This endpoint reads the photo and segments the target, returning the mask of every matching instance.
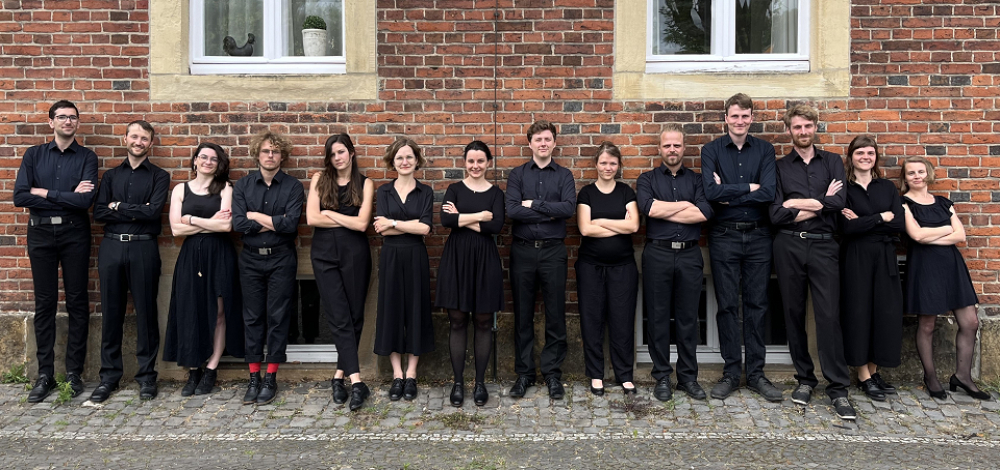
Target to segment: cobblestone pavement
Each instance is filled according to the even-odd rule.
[[[791,386],[785,385],[785,402],[769,403],[743,388],[725,400],[694,401],[677,394],[672,402],[662,403],[652,398],[650,385],[641,388],[638,396],[626,401],[618,389],[609,388],[604,398],[590,395],[587,383],[568,383],[566,399],[550,401],[544,388],[534,387],[519,401],[506,396],[507,385],[487,384],[492,397],[485,407],[477,408],[469,398],[463,408],[451,408],[446,399],[451,386],[422,384],[417,400],[389,402],[384,384],[376,389],[366,408],[353,413],[331,401],[329,383],[284,384],[276,404],[258,407],[241,405],[243,383],[225,384],[211,395],[181,398],[178,384],[162,384],[158,399],[142,402],[134,385],[115,393],[109,401],[99,406],[85,401],[95,384],[69,403],[57,404],[55,393],[42,404],[26,404],[24,386],[0,385],[0,468],[448,468],[471,469],[532,468],[918,468],[996,468],[1000,457],[1000,405],[995,401],[979,402],[958,391],[945,400],[931,400],[923,390],[902,387],[899,394],[880,404],[854,392],[851,397],[860,415],[856,423],[837,419],[820,389],[809,407],[794,406],[789,399]]]

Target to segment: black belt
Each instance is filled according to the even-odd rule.
[[[833,233],[820,233],[798,232],[787,230],[781,229],[780,233],[804,239],[833,239]]]
[[[676,250],[681,250],[690,248],[698,245],[698,240],[690,241],[675,241],[652,239],[648,239],[647,243],[662,247],[668,248]]]
[[[244,244],[244,251],[248,251],[253,254],[262,255],[269,255],[282,253],[287,251],[294,250],[294,246],[290,244],[279,245],[272,247],[257,248]]]
[[[743,231],[750,230],[754,230],[758,228],[763,228],[769,226],[762,222],[735,222],[719,221],[714,223],[717,226],[729,229]]]
[[[68,223],[71,217],[69,216],[58,216],[44,217],[31,215],[29,218],[29,226],[48,225],[60,225]]]
[[[562,239],[553,239],[531,240],[524,239],[515,237],[514,241],[518,244],[524,245],[531,246],[537,249],[538,248],[553,246],[564,243]]]
[[[107,238],[112,239],[123,242],[140,241],[147,241],[156,239],[156,237],[152,235],[146,234],[119,234],[115,233],[105,232],[103,237]]]

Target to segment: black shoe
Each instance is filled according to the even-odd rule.
[[[679,383],[676,388],[679,391],[685,392],[690,398],[698,400],[703,400],[707,399],[707,394],[697,381],[690,381],[692,382]]]
[[[884,392],[888,394],[896,394],[896,388],[892,385],[888,383],[877,373],[871,375],[871,380]]]
[[[119,385],[117,383],[105,382],[101,382],[97,388],[92,393],[89,400],[94,403],[101,403],[105,401],[110,397],[111,393],[118,389]]]
[[[836,414],[842,419],[847,420],[856,420],[857,416],[855,410],[846,397],[833,398],[832,403],[835,409]]]
[[[669,377],[665,377],[658,380],[654,388],[653,394],[656,399],[664,402],[668,401],[672,399],[672,387],[671,382]]]
[[[401,399],[403,394],[403,388],[404,380],[401,378],[394,378],[389,390],[389,397],[391,401],[397,401]]]
[[[408,401],[413,401],[417,396],[418,392],[416,378],[407,378],[404,380],[403,393],[403,398]]]
[[[939,399],[947,399],[948,396],[946,391],[943,389],[937,390],[933,390],[927,382],[926,376],[923,380],[927,392],[932,398]]]
[[[461,407],[464,402],[464,384],[455,382],[453,386],[450,396],[450,402],[452,406],[457,407]]]
[[[950,378],[949,383],[949,387],[952,392],[956,392],[957,388],[962,388],[970,397],[981,400],[990,400],[991,396],[989,393],[978,390],[973,390],[973,388],[965,384],[953,374]]]
[[[593,395],[598,396],[603,396],[605,392],[604,386],[600,387],[595,387],[593,386],[593,382],[591,382],[590,391]]]
[[[68,373],[66,379],[66,380],[70,385],[73,392],[72,397],[76,397],[83,393],[85,387],[84,383],[79,374],[73,373]]]
[[[57,386],[56,381],[50,376],[42,374],[37,379],[34,386],[29,393],[28,398],[28,403],[38,403],[43,401]]]
[[[477,406],[484,406],[487,402],[489,398],[489,394],[483,382],[476,382],[474,386],[473,394],[474,402]]]
[[[791,397],[792,402],[800,405],[804,406],[808,405],[812,395],[813,387],[806,384],[799,384],[796,389],[792,392]]]
[[[549,393],[550,399],[554,399],[558,400],[563,398],[565,391],[560,379],[553,376],[551,376],[546,379],[546,383]]]
[[[195,369],[189,369],[189,376],[187,382],[183,388],[182,387],[181,396],[186,397],[193,395],[201,380],[203,374],[202,369],[199,368]]]
[[[149,381],[139,381],[139,392],[140,400],[146,401],[154,399],[158,394],[158,389],[157,384],[155,380]]]
[[[783,395],[781,390],[775,387],[766,377],[762,376],[752,382],[747,384],[748,389],[757,393],[770,402],[779,402],[783,400]]]
[[[276,373],[265,373],[260,390],[256,400],[256,405],[266,405],[274,401],[278,393],[278,386],[276,382]]]
[[[528,387],[535,385],[535,381],[534,377],[524,376],[519,376],[510,390],[509,396],[515,398],[519,398],[523,397],[526,393]]]
[[[369,389],[363,382],[353,383],[349,406],[350,411],[355,411],[363,407],[365,401],[371,393]]]
[[[858,388],[866,394],[870,399],[877,401],[885,401],[886,397],[885,393],[875,382],[871,377],[867,380],[858,382]]]
[[[738,389],[740,385],[740,381],[739,377],[724,375],[711,390],[711,397],[713,398],[722,400],[726,398],[734,391]]]
[[[250,377],[247,389],[242,401],[243,405],[251,405],[256,403],[262,384],[260,374],[259,372],[250,373]]]
[[[194,395],[203,395],[211,393],[215,387],[217,376],[217,369],[212,369],[206,368],[197,387],[195,388]]]
[[[331,380],[333,400],[334,404],[344,404],[347,400],[349,395],[345,386],[344,378],[335,378]]]
[[[634,396],[637,395],[637,389],[634,385],[631,387],[626,387],[623,383],[622,386],[623,392],[626,398],[630,396]]]

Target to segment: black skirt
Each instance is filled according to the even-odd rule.
[[[469,230],[455,230],[448,238],[444,248],[438,269],[436,307],[475,313],[492,313],[502,310],[504,305],[503,278],[502,267],[498,249],[491,236],[482,234]]]
[[[845,358],[849,366],[860,366],[872,363],[884,367],[898,367],[901,363],[903,296],[896,258],[894,238],[885,236],[874,236],[845,241],[842,246],[841,263],[841,323],[843,334]]]
[[[431,315],[430,276],[429,262],[426,248],[421,238],[404,235],[385,237],[379,261],[378,301],[374,350],[374,354],[386,356],[392,353],[422,355],[434,350],[434,334]]]
[[[225,354],[236,357],[244,357],[244,328],[241,292],[239,283],[237,255],[228,234],[218,233],[207,233],[188,236],[183,243],[175,266],[162,360],[174,362],[183,367],[199,367],[211,357],[218,313],[218,299],[222,298],[226,321]]]
[[[959,308],[975,305],[978,301],[967,266],[961,254],[956,246],[925,245],[910,241],[907,257],[907,311],[912,314],[927,315],[940,315]]]

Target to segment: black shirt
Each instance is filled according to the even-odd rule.
[[[14,187],[13,201],[16,207],[28,207],[33,215],[44,217],[63,216],[73,214],[85,216],[96,195],[96,191],[81,193],[73,192],[82,180],[90,181],[96,186],[98,182],[98,161],[95,153],[74,141],[65,151],[61,151],[54,140],[48,143],[31,147],[24,154]],[[48,189],[48,194],[45,199],[30,193],[32,187]]]
[[[738,149],[728,133],[705,145],[701,153],[701,167],[704,191],[713,208],[716,221],[744,222],[767,221],[767,206],[773,201],[775,189],[775,151],[772,144],[748,134],[742,149]],[[750,192],[749,183],[761,184],[757,191]],[[717,173],[723,184],[715,184],[712,173]]]
[[[395,179],[391,181],[379,187],[376,192],[376,216],[380,216],[395,220],[417,220],[433,229],[433,191],[429,186],[417,181],[414,189],[408,194],[404,203],[394,187]],[[385,240],[397,238],[401,241],[413,240],[422,242],[423,236],[405,233],[386,237]]]
[[[233,230],[242,233],[244,243],[253,248],[264,248],[292,243],[297,235],[304,197],[303,185],[296,179],[279,170],[274,176],[269,187],[259,171],[253,172],[237,181],[234,186],[232,205]],[[262,225],[247,218],[247,212],[259,212],[271,216],[274,231],[261,231]]]
[[[443,201],[453,203],[460,214],[452,214],[441,211],[440,216],[442,225],[452,229],[452,233],[459,231],[476,232],[471,229],[464,227],[459,227],[459,215],[489,211],[494,215],[489,222],[480,222],[480,235],[487,236],[499,233],[502,229],[505,217],[503,192],[495,186],[491,186],[488,190],[480,192],[473,191],[463,182],[450,184],[445,193]]]
[[[154,236],[160,235],[162,228],[162,212],[167,199],[170,183],[169,173],[153,164],[146,157],[134,170],[127,157],[122,164],[105,172],[101,180],[94,209],[94,220],[106,223],[103,231],[107,233],[124,234],[142,234]],[[120,202],[115,211],[108,207],[111,202]]]
[[[837,226],[837,218],[841,216],[840,211],[845,207],[846,191],[842,189],[832,196],[826,196],[827,189],[832,180],[845,181],[844,163],[839,155],[816,148],[814,157],[807,165],[795,149],[777,162],[777,187],[774,200],[770,210],[772,223],[783,229],[814,233],[835,233]],[[782,203],[790,199],[817,199],[824,206],[817,217],[798,222],[793,221],[800,211],[782,207]]]
[[[711,219],[713,211],[705,196],[701,175],[683,166],[678,171],[675,176],[666,165],[661,163],[661,167],[642,173],[636,181],[639,211],[646,217],[646,239],[677,241],[698,241],[701,233],[701,223],[683,224],[663,219],[648,217],[654,200],[669,202],[687,201],[692,203],[705,215],[706,219]]]
[[[890,237],[898,237],[899,233],[905,230],[904,213],[900,196],[898,190],[892,181],[882,178],[875,178],[868,185],[867,190],[857,183],[847,183],[846,188],[846,208],[851,209],[859,218],[852,220],[848,220],[841,215],[840,220],[844,233],[849,239],[863,237],[869,235],[878,235]],[[880,214],[890,210],[893,214],[893,219],[889,222],[884,222]]]
[[[632,236],[628,234],[617,234],[610,237],[600,238],[583,236],[579,250],[578,257],[581,261],[601,266],[619,266],[634,262]],[[581,189],[578,198],[578,204],[589,206],[591,210],[591,220],[598,219],[606,219],[621,220],[625,219],[627,212],[626,206],[631,202],[636,201],[636,195],[632,188],[621,182],[617,182],[611,194],[605,194],[598,189],[594,182]]]
[[[572,217],[576,208],[576,194],[574,178],[569,170],[552,161],[541,169],[533,160],[511,170],[506,191],[506,207],[508,215],[513,221],[512,234],[516,237],[527,240],[562,239],[566,236],[566,219]],[[523,200],[533,200],[531,208],[522,207]]]

